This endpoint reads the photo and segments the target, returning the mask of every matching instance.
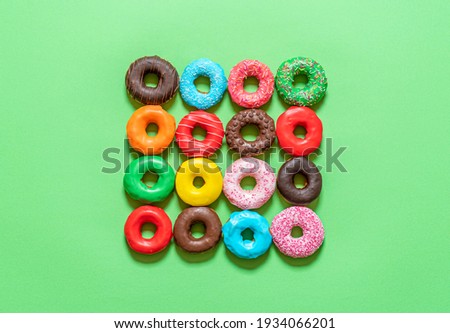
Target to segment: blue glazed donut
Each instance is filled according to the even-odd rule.
[[[214,62],[206,58],[202,58],[192,62],[187,66],[182,74],[180,82],[180,92],[183,100],[189,105],[197,108],[198,109],[205,110],[217,104],[222,98],[227,86],[227,79],[221,66]],[[198,90],[193,82],[200,76],[208,77],[210,80],[210,89],[208,93],[203,93]]]
[[[272,237],[269,231],[269,223],[264,217],[257,213],[249,210],[244,210],[244,211],[232,213],[229,220],[222,228],[224,238],[224,242],[226,246],[232,253],[241,258],[248,259],[257,258],[266,252],[269,248],[272,242]],[[254,240],[244,240],[241,234],[247,228],[251,230],[254,234]]]

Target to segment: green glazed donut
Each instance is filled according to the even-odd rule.
[[[175,177],[175,173],[172,167],[164,160],[159,156],[141,156],[141,157],[131,162],[126,170],[123,182],[126,192],[134,199],[145,203],[149,203],[161,201],[168,197],[174,188]],[[142,177],[149,171],[154,172],[159,176],[155,186],[149,187],[141,181]]]
[[[327,79],[323,67],[318,63],[312,59],[303,57],[297,57],[285,61],[281,64],[277,72],[275,81],[276,89],[283,100],[289,105],[306,106],[310,106],[320,101],[326,92],[327,86]],[[293,84],[295,75],[303,74],[307,76],[308,81],[304,89],[294,88]]]

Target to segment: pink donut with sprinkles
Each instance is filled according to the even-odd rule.
[[[287,256],[295,258],[303,258],[312,255],[322,245],[324,238],[324,229],[321,221],[317,215],[310,209],[306,207],[293,206],[284,210],[274,217],[270,229],[273,239],[273,241],[280,251]],[[291,231],[296,226],[301,228],[303,232],[302,236],[298,238],[291,237]]]
[[[259,208],[270,199],[274,192],[276,187],[276,177],[270,165],[263,161],[252,157],[245,157],[237,160],[227,168],[223,181],[223,191],[225,195],[232,204],[244,210],[249,209],[255,209]],[[240,185],[241,180],[246,177],[251,177],[255,179],[256,183],[255,187],[251,190],[242,189]]]
[[[239,105],[246,108],[258,108],[269,101],[274,91],[274,77],[268,66],[256,60],[243,60],[232,68],[228,81],[228,89],[232,100]],[[260,82],[256,92],[251,93],[244,90],[244,80],[249,77],[254,77]]]

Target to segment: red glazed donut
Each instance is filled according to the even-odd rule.
[[[292,156],[304,156],[308,155],[317,149],[320,145],[322,138],[322,123],[313,110],[304,106],[291,106],[288,110],[281,114],[277,121],[276,128],[276,134],[281,148]],[[294,133],[294,131],[297,126],[301,126],[305,128],[306,132],[305,138],[297,138]]]
[[[246,108],[258,108],[269,101],[274,91],[274,77],[268,66],[256,60],[243,60],[235,66],[231,70],[228,82],[228,89],[232,100],[239,105]],[[258,90],[253,93],[246,92],[244,89],[244,80],[248,77],[255,77],[259,82]]]
[[[224,131],[222,123],[216,115],[200,110],[191,112],[181,119],[175,134],[177,144],[185,155],[189,157],[210,157],[215,151],[221,147],[224,135]],[[203,128],[207,132],[204,140],[198,140],[193,137],[192,132],[196,126]]]
[[[172,224],[169,217],[167,215],[161,208],[146,205],[148,206],[142,206],[134,210],[129,216],[125,224],[124,230],[126,239],[129,245],[134,251],[145,254],[153,254],[162,251],[169,243],[172,237]],[[153,223],[156,227],[156,231],[153,237],[149,239],[143,237],[141,232],[142,226],[146,223]]]

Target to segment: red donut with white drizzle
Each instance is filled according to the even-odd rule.
[[[219,118],[215,115],[202,110],[198,110],[191,112],[183,118],[179,123],[175,135],[177,144],[185,155],[189,157],[210,157],[215,151],[221,147],[224,135],[224,130],[223,125]],[[199,140],[194,138],[192,133],[195,127],[200,127],[206,131],[206,136],[204,140]]]

